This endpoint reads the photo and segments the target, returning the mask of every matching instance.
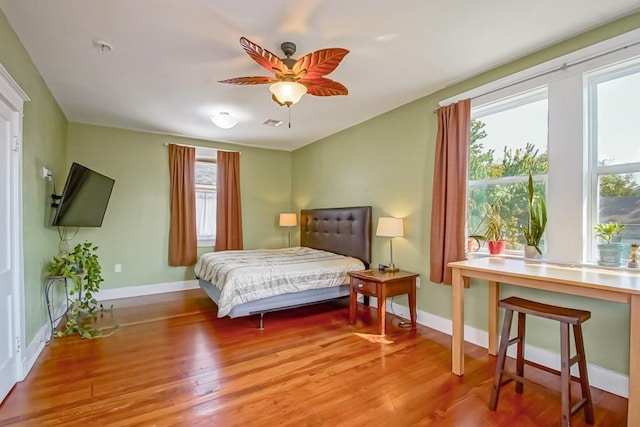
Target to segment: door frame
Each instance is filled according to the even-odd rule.
[[[27,372],[25,368],[23,358],[25,345],[24,340],[26,335],[24,295],[24,262],[23,239],[23,204],[22,183],[23,179],[22,168],[23,151],[22,146],[23,103],[31,100],[0,63],[0,97],[12,110],[10,138],[12,146],[10,163],[11,167],[10,177],[11,209],[10,214],[12,243],[11,250],[12,257],[13,313],[15,359],[15,376],[19,381],[23,380]]]

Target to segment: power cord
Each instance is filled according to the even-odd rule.
[[[404,318],[396,314],[394,310],[394,297],[391,297],[391,311],[394,316],[399,318],[401,319],[399,323],[398,324],[399,327],[404,328],[411,328],[411,322]]]

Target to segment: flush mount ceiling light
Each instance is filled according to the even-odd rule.
[[[214,114],[210,117],[213,123],[218,127],[224,129],[229,129],[234,127],[238,123],[238,119],[232,116],[227,112],[221,112]]]

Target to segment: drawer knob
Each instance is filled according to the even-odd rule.
[[[358,284],[359,289],[360,288],[363,288],[364,285],[362,284]]]

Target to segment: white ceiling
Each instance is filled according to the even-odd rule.
[[[490,0],[281,0],[257,1],[215,0],[0,0],[1,7],[69,121],[162,133],[285,150],[293,150],[429,94],[444,87],[640,9],[638,0],[541,0],[534,1]],[[271,102],[268,86],[239,86],[217,83],[226,78],[269,74],[246,55],[239,43],[241,35],[283,58],[280,43],[291,40],[299,47],[294,59],[321,48],[342,47],[351,51],[329,78],[339,81],[349,89],[349,96],[317,97],[306,95],[290,109],[292,128],[287,128],[288,110]],[[208,116],[225,110],[239,119],[239,124],[231,130],[217,129]],[[113,52],[101,55],[92,45],[93,40],[104,40],[113,46]],[[276,129],[260,123],[269,118],[286,122]]]

